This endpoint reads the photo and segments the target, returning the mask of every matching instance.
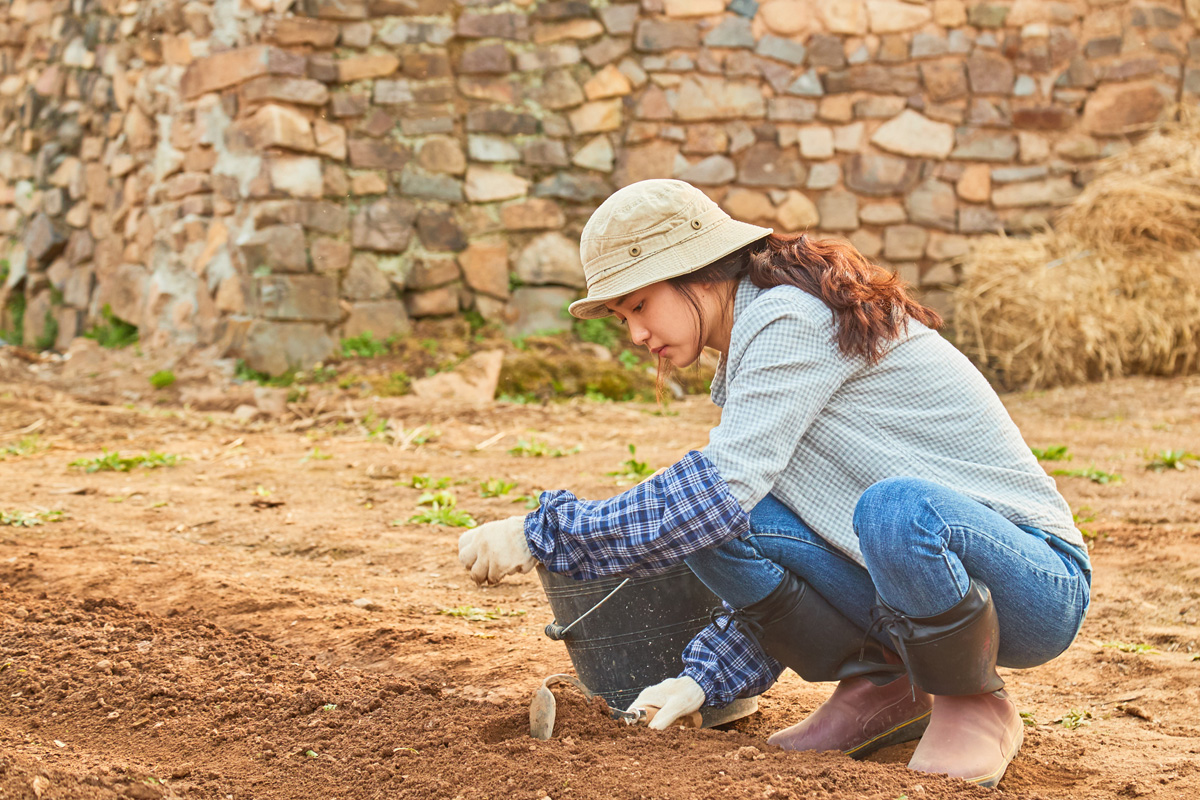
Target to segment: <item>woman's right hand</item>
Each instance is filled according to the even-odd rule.
[[[682,718],[697,711],[703,704],[706,698],[704,691],[694,679],[686,675],[678,678],[670,678],[642,690],[628,710],[653,707],[659,709],[646,727],[657,730],[663,730]]]

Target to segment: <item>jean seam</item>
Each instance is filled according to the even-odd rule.
[[[759,530],[748,535],[747,540],[753,538],[772,538],[785,539],[789,541],[808,546],[844,560],[849,564],[856,566],[862,566],[847,558],[841,551],[824,546],[816,542],[800,539],[789,535],[783,531],[776,532],[772,531],[765,531]]]
[[[996,539],[989,530],[982,530],[971,526],[959,524],[953,525],[947,524],[952,536],[956,533],[962,534],[963,550],[960,559],[967,556],[965,544],[967,537],[963,534],[970,533],[985,538],[995,547],[1003,550],[1013,558],[1018,560],[1027,568],[1048,578],[1060,579],[1070,581],[1077,581],[1082,577],[1081,573],[1073,574],[1061,574],[1049,571],[1034,563],[1024,554],[1010,547],[1003,542]],[[1066,566],[1064,561],[1057,559],[1061,563]],[[1057,552],[1050,548],[1054,552],[1057,557]]]

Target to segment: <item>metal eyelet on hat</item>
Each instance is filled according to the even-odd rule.
[[[640,245],[634,245],[629,248],[630,255],[635,257],[640,255],[642,251]]]
[[[691,227],[696,230],[699,230],[702,226],[702,222],[698,219],[693,219],[691,222]]]

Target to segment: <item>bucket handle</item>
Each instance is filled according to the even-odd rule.
[[[560,625],[555,621],[547,625],[544,631],[548,638],[557,641],[563,640],[568,631],[582,620],[595,611],[606,602],[630,581],[632,578],[626,578],[591,608],[571,623],[565,627]]]

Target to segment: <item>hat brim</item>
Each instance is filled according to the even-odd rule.
[[[601,282],[591,288],[587,297],[571,303],[568,310],[575,318],[594,319],[612,315],[606,304],[652,284],[698,270],[741,248],[772,234],[774,230],[727,218],[685,241],[652,254],[633,267],[622,270],[610,279]]]

